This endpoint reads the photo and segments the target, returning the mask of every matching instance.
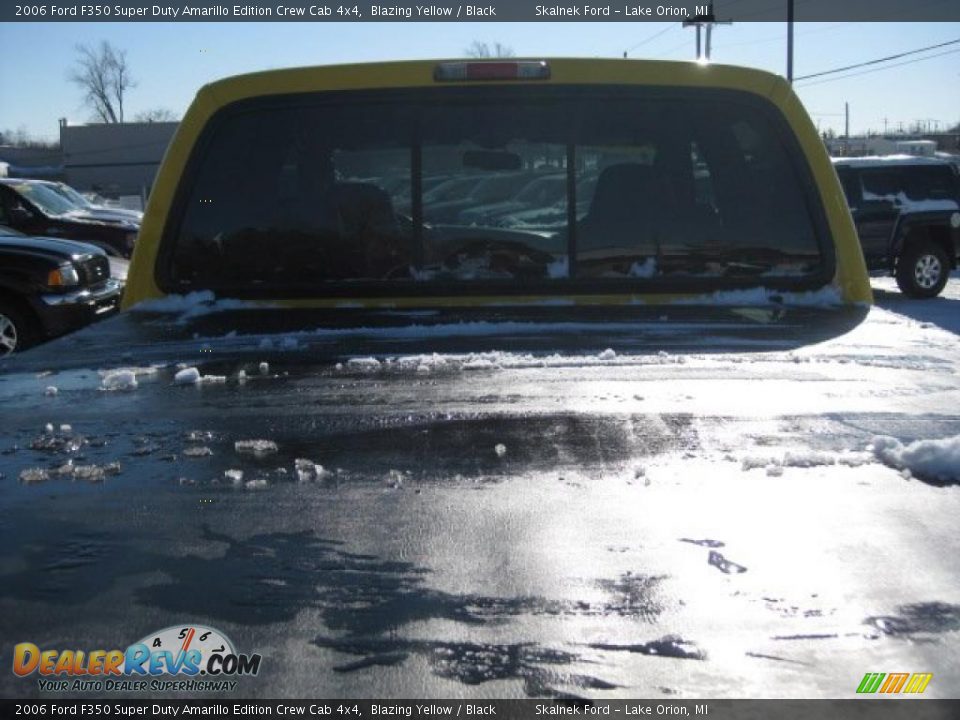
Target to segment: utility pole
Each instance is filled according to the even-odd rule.
[[[682,25],[684,28],[692,26],[696,27],[696,58],[698,62],[710,61],[712,42],[712,30],[714,25],[732,25],[732,21],[717,21],[713,9],[712,1],[709,6],[707,14],[699,14],[688,20],[683,21]],[[705,44],[702,43],[701,29],[705,29]]]
[[[794,50],[794,0],[787,0],[787,23],[788,27],[787,32],[787,77],[788,81],[792,86],[793,80]]]
[[[844,144],[844,156],[849,155],[849,141],[850,137],[849,132],[849,102],[845,102],[845,121]]]

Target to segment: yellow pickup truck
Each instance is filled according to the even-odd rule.
[[[960,553],[957,533],[960,358],[955,335],[917,313],[954,317],[949,301],[873,307],[863,257],[837,176],[810,120],[785,80],[766,73],[729,67],[616,60],[519,60],[392,63],[273,71],[224,80],[202,88],[173,140],[150,196],[119,314],[2,362],[0,376],[0,557],[0,637],[6,638],[0,696],[98,701],[96,680],[125,698],[199,697],[245,709],[245,699],[376,698],[388,709],[396,699],[536,698],[553,710],[595,706],[566,700],[682,700],[725,697],[855,697],[865,673],[932,673],[925,697],[957,697]]]

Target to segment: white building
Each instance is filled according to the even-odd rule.
[[[870,156],[903,155],[934,157],[937,150],[937,143],[931,140],[876,136],[868,137],[862,137],[841,138],[830,138],[826,142],[830,154],[834,156]]]

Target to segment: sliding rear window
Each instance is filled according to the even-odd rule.
[[[164,236],[158,280],[165,290],[213,289],[233,296],[296,295],[576,292],[705,290],[754,286],[803,288],[819,286],[832,275],[832,250],[815,187],[800,150],[781,117],[759,99],[739,92],[552,86],[460,88],[263,98],[226,107],[208,125],[192,156]]]

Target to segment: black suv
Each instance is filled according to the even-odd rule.
[[[27,236],[0,224],[0,356],[26,348],[44,339],[71,331],[118,311],[122,284],[111,276],[111,263],[104,251],[94,245],[68,240]]]
[[[945,286],[952,268],[957,268],[957,257],[960,250],[960,177],[951,163],[932,158],[895,156],[888,157],[834,159],[834,164],[850,207],[868,268],[873,271],[885,271],[893,274],[901,291],[912,297],[924,298],[938,295]]]

